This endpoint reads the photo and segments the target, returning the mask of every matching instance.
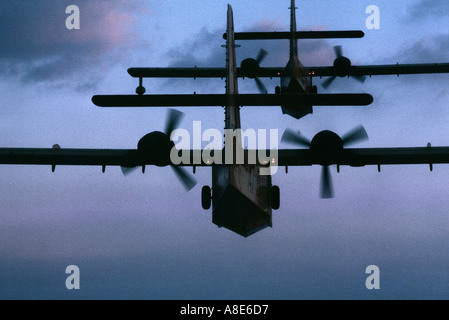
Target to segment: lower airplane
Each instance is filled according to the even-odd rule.
[[[212,206],[212,222],[218,226],[226,228],[242,236],[247,237],[267,227],[272,227],[272,211],[280,208],[280,188],[272,185],[271,175],[262,173],[262,169],[277,167],[322,165],[322,178],[321,197],[328,198],[334,195],[328,166],[354,166],[377,165],[379,171],[382,165],[403,164],[428,164],[431,170],[434,163],[449,163],[449,147],[439,147],[405,148],[347,148],[350,144],[365,140],[367,135],[363,127],[358,127],[342,136],[330,131],[321,131],[311,141],[292,129],[285,130],[282,141],[307,147],[300,149],[279,149],[274,157],[265,157],[272,150],[244,150],[240,140],[225,134],[225,147],[231,145],[234,153],[243,150],[245,156],[242,161],[215,163],[206,157],[196,157],[204,154],[206,150],[176,150],[171,135],[182,119],[179,111],[172,110],[169,114],[164,131],[151,132],[140,139],[136,149],[65,149],[55,145],[51,148],[0,148],[0,164],[27,165],[50,165],[53,171],[60,165],[101,166],[103,173],[110,166],[120,166],[125,174],[133,169],[141,167],[144,173],[146,166],[171,166],[186,189],[191,190],[197,183],[184,167],[212,167],[212,187],[203,186],[201,197],[203,208],[207,210]],[[238,89],[233,16],[232,8],[228,4],[226,47],[227,60],[226,73],[226,94],[218,96],[225,109],[225,129],[234,130],[241,128],[240,109],[242,99],[252,99],[245,95],[239,95]],[[172,161],[171,155],[173,151],[186,154],[189,161],[176,164]],[[93,101],[99,103],[109,99],[110,97],[94,96]],[[256,163],[250,162],[249,154],[255,154]],[[122,102],[130,104],[127,95]],[[138,93],[137,98],[145,97]]]

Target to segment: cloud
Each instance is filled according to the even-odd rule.
[[[226,44],[222,36],[226,28],[211,30],[204,27],[201,31],[193,35],[183,43],[173,48],[167,52],[168,62],[167,66],[172,68],[191,67],[205,68],[210,67],[220,67],[225,68],[226,64],[226,49],[222,46]],[[256,58],[261,49],[267,50],[268,54],[261,64],[261,67],[285,67],[289,59],[289,40],[273,40],[237,41],[236,55],[237,61],[237,67],[239,67],[242,61],[247,58]],[[332,47],[327,41],[319,39],[314,40],[299,40],[299,59],[306,66],[315,66],[332,64],[335,58]],[[223,90],[223,83],[219,81],[204,80],[198,79],[194,82],[186,82],[185,79],[179,79],[173,78],[164,81],[163,88],[178,88],[184,92],[217,92],[217,90]],[[264,19],[241,31],[244,32],[249,32],[273,30],[285,30],[285,27],[280,26],[278,20],[269,21],[271,20]],[[242,92],[246,90],[257,90],[252,80],[240,83]],[[324,26],[314,26],[309,30],[321,30]],[[270,79],[263,79],[263,82],[270,87],[269,83]],[[277,84],[279,80],[272,80]],[[274,86],[269,90],[274,91]]]
[[[191,36],[187,41],[171,49],[166,55],[169,59],[168,67],[175,68],[198,66],[198,68],[217,67],[225,68],[226,62],[226,49],[222,46],[226,43],[222,36],[226,29],[211,30],[204,28],[199,32]],[[238,68],[245,58],[256,58],[261,49],[267,50],[268,54],[262,62],[260,67],[285,67],[289,59],[289,40],[269,40],[237,41],[236,55]],[[321,39],[308,39],[298,41],[299,51],[299,60],[306,66],[324,66],[331,65],[335,58],[333,48],[328,41]],[[183,92],[197,91],[201,82],[201,92],[215,92],[223,87],[221,82],[206,80],[198,80],[194,83],[174,78],[165,80],[163,87],[172,88],[181,88]],[[287,27],[282,27],[278,20],[263,19],[242,30],[242,32],[271,31],[278,30],[285,31]],[[240,84],[242,92],[246,90],[256,90],[256,86],[249,80]],[[321,30],[326,29],[324,25],[314,25],[306,30]],[[269,87],[275,83],[278,84],[279,79],[274,79],[270,86],[269,79],[263,79],[264,83]],[[268,90],[274,91],[274,86]]]
[[[4,70],[3,77],[17,76],[25,83],[30,83],[50,81],[54,82],[69,81],[71,76],[78,75],[87,75],[98,74],[103,67],[118,61],[118,57],[122,56],[132,48],[137,37],[133,31],[138,22],[137,15],[148,12],[148,5],[141,1],[136,1],[131,4],[123,0],[105,1],[77,1],[76,5],[80,8],[80,30],[68,30],[64,22],[69,18],[65,8],[74,1],[50,1],[37,0],[35,1],[6,1],[0,2],[0,35],[2,42],[0,49],[0,67]]]
[[[411,47],[406,50],[409,54],[411,59],[416,59],[420,61],[439,62],[445,62],[449,61],[449,44],[448,40],[449,36],[449,32],[445,34],[437,35],[432,38],[421,39],[413,44]]]
[[[169,51],[167,55],[171,60],[170,67],[192,67],[196,65],[199,67],[211,67],[224,66],[225,50],[220,46],[225,43],[222,38],[223,30],[216,30],[210,31],[204,28],[181,46],[173,48]]]
[[[449,16],[449,4],[447,0],[422,0],[410,6],[408,12],[410,19],[422,19],[430,17],[445,17]]]
[[[393,57],[385,58],[389,61],[396,61],[397,57],[401,57],[400,63],[445,63],[449,61],[449,43],[447,40],[449,37],[449,33],[444,34],[439,34],[429,38],[428,37],[419,39],[413,43],[403,46],[399,51],[395,53]]]
[[[222,38],[223,30],[215,30],[211,31],[204,28],[200,32],[182,45],[171,50],[168,55],[172,60],[170,67],[191,67],[195,65],[199,67],[225,66],[225,49],[220,47],[226,43]],[[282,67],[287,64],[289,56],[289,40],[273,40],[239,41],[237,39],[236,44],[240,46],[236,49],[237,63],[249,57],[255,58],[261,49],[265,49],[269,53],[261,65],[263,67]],[[327,41],[318,39],[316,40],[299,40],[300,54],[300,60],[304,59],[305,65],[327,65],[335,59],[331,45]],[[242,31],[247,32],[274,30],[279,30],[279,23],[277,20],[271,21],[265,19]],[[310,28],[316,30],[321,30],[322,26]]]

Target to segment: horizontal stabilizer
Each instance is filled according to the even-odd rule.
[[[199,68],[195,67],[193,68],[132,68],[128,69],[128,73],[133,77],[138,78],[226,78],[226,68]],[[257,77],[268,77],[272,78],[281,77],[285,68],[271,67],[269,68],[260,68],[257,74]],[[241,68],[237,68],[237,77],[246,77],[245,73],[241,71]]]
[[[166,107],[183,106],[187,107],[208,106],[227,106],[232,100],[232,103],[241,106],[274,106],[297,105],[331,106],[358,105],[370,105],[373,101],[373,97],[368,94],[240,94],[236,95],[216,94],[176,94],[174,95],[97,95],[92,97],[92,102],[96,105],[102,107]]]
[[[364,32],[359,30],[350,30],[346,31],[300,31],[295,33],[295,39],[320,39],[343,38],[360,38],[364,37]],[[264,40],[287,39],[291,39],[291,32],[242,32],[240,33],[235,33],[235,40]],[[222,35],[224,39],[227,39],[227,35],[226,33]]]
[[[226,77],[226,68],[199,68],[193,67],[195,68],[129,68],[128,72],[132,77],[139,78],[222,78]]]

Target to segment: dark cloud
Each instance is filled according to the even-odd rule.
[[[445,17],[449,16],[449,2],[446,0],[421,0],[415,4],[411,5],[408,10],[409,18],[415,19],[419,19],[431,17]]]
[[[394,56],[386,58],[385,61],[397,61],[402,64],[407,63],[445,63],[449,61],[449,41],[448,43],[449,33],[444,34],[439,34],[432,37],[419,39],[413,43],[403,46],[403,48],[394,54]],[[398,56],[402,60],[398,61]]]
[[[226,29],[209,30],[204,27],[200,32],[194,35],[184,43],[170,50],[167,55],[169,58],[169,67],[225,67],[226,63],[226,49],[222,46],[226,43],[222,36]],[[289,40],[258,40],[256,41],[236,41],[237,46],[236,50],[237,68],[245,58],[256,58],[261,49],[267,50],[268,54],[262,62],[260,67],[285,67],[289,59]],[[306,66],[322,66],[331,65],[335,58],[333,49],[328,41],[320,39],[311,40],[299,40],[298,44],[299,48],[299,59]],[[186,82],[185,79],[167,79],[162,87],[173,88],[180,88],[184,92],[197,91],[201,87],[202,92],[215,92],[223,89],[223,85],[220,81],[202,80],[196,80],[196,82]],[[285,31],[289,27],[281,26],[277,20],[271,21],[264,19],[241,31],[244,32],[269,31]],[[251,79],[240,83],[242,90],[257,90]],[[273,91],[279,80],[274,78],[271,83],[269,79],[263,79],[264,84]],[[322,30],[323,26],[312,26],[306,30]]]
[[[195,66],[202,67],[215,67],[224,65],[225,57],[225,49],[220,46],[225,43],[222,38],[223,30],[218,30],[210,31],[205,28],[203,28],[199,33],[195,35],[181,46],[172,49],[168,52],[168,56],[171,61],[170,67],[191,67]]]
[[[222,46],[226,43],[222,36],[226,29],[209,30],[204,27],[199,33],[195,34],[184,43],[170,50],[167,54],[169,62],[168,66],[173,68],[180,67],[225,67],[226,63],[226,49]],[[289,40],[258,40],[256,41],[235,41],[238,46],[236,49],[237,65],[239,67],[242,61],[247,58],[256,58],[261,49],[267,50],[268,54],[261,64],[261,67],[284,67],[287,63],[289,59]],[[332,64],[335,58],[332,47],[326,40],[299,40],[299,57],[302,63],[306,66],[316,66]],[[164,87],[173,88],[182,88],[183,92],[198,91],[200,83],[202,92],[215,92],[224,88],[221,82],[206,80],[197,80],[195,83],[191,82],[186,83],[185,79],[167,79],[165,83]],[[280,27],[276,20],[270,22],[266,19],[241,31],[246,32],[277,30],[286,30],[285,27]],[[252,81],[241,82],[242,90],[255,90],[256,87],[252,85]],[[264,83],[269,87],[268,83],[269,79],[263,79]],[[310,30],[314,30],[321,29],[321,27],[315,28],[311,26]],[[243,88],[246,83],[250,87]]]
[[[405,50],[404,55],[407,56],[406,53],[408,53],[409,62],[417,61],[430,62],[445,62],[449,61],[449,33],[437,35],[432,38],[427,38],[419,40],[411,46]]]
[[[171,50],[168,55],[172,60],[170,67],[191,67],[195,65],[199,67],[216,67],[225,65],[225,50],[222,46],[225,42],[222,37],[223,29],[211,31],[204,28],[200,33],[193,36],[192,39],[182,45]],[[256,41],[235,41],[239,46],[236,51],[237,59],[238,63],[247,58],[251,57],[255,58],[261,49],[267,50],[268,54],[262,64],[263,67],[284,67],[288,61],[289,55],[289,40],[258,40]],[[324,40],[299,40],[300,58],[307,65],[325,65],[334,60],[333,52],[332,48],[328,42]],[[248,32],[274,30],[279,30],[279,24],[275,21],[271,22],[267,20],[264,20],[243,31]]]
[[[0,1],[0,35],[2,42],[0,49],[0,65],[4,71],[3,76],[19,76],[23,82],[66,81],[72,75],[86,74],[86,72],[99,71],[106,63],[111,64],[121,55],[125,54],[133,45],[135,38],[133,30],[137,22],[136,14],[143,13],[148,13],[148,6],[142,1],[136,1],[131,4],[123,0],[105,1],[58,1],[29,0],[25,1]],[[67,30],[65,21],[70,16],[66,12],[66,7],[74,3],[80,8],[80,30]]]

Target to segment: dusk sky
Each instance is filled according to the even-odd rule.
[[[0,299],[425,299],[449,299],[449,165],[434,165],[432,173],[426,165],[383,166],[379,174],[375,165],[361,168],[342,167],[339,174],[331,167],[336,198],[324,200],[319,197],[320,166],[289,168],[288,175],[282,167],[272,180],[281,189],[281,208],[273,213],[273,226],[246,238],[212,224],[212,212],[201,209],[201,186],[211,184],[211,168],[197,168],[197,186],[187,193],[169,168],[151,167],[124,177],[120,168],[85,167],[59,166],[53,174],[49,166],[0,166]],[[25,0],[0,2],[0,147],[50,148],[57,143],[63,148],[135,148],[140,138],[153,130],[163,130],[168,108],[97,108],[90,100],[96,94],[133,94],[139,82],[128,75],[128,67],[225,67],[224,39],[227,4],[233,5],[235,31],[288,31],[290,1],[203,1]],[[359,125],[364,125],[370,140],[353,147],[404,147],[449,146],[449,74],[428,75],[374,76],[361,84],[353,79],[339,78],[325,91],[319,84],[326,79],[314,79],[320,93],[370,93],[375,101],[368,107],[314,107],[314,113],[298,120],[282,114],[280,107],[242,108],[242,128],[279,129],[279,138],[286,128],[295,128],[310,139],[321,130],[331,130],[341,135]],[[296,0],[298,30],[363,30],[363,39],[299,40],[299,57],[305,66],[331,66],[334,60],[333,46],[340,45],[353,64],[449,63],[449,4],[447,0],[339,0]],[[145,79],[146,93],[225,93],[224,79]],[[238,41],[237,61],[256,56],[262,47],[270,53],[261,66],[284,67],[288,59],[288,41]],[[177,108],[186,114],[180,126],[192,131],[192,121],[201,121],[203,129],[223,129],[223,108]],[[65,270],[70,264],[80,267],[81,290],[67,290]],[[367,290],[365,269],[371,265],[379,266],[381,290]],[[80,30],[66,29],[66,7],[75,4],[80,8]],[[365,24],[369,4],[380,8],[380,30],[368,30]],[[258,93],[253,79],[239,80],[239,93]],[[271,94],[280,80],[262,79]],[[279,148],[294,148],[281,143]]]

